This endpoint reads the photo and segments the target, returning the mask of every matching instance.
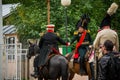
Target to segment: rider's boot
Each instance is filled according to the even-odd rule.
[[[36,78],[39,76],[39,71],[38,67],[34,67],[34,73],[30,75],[33,77]]]
[[[94,80],[94,63],[92,62],[91,61],[90,66],[92,78],[91,80]]]
[[[80,59],[80,60],[80,74],[83,75],[87,72],[85,72],[84,63],[82,59]]]

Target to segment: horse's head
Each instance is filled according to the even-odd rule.
[[[28,54],[27,55],[28,59],[32,58],[30,57],[37,55],[35,54],[39,54],[39,46],[36,44],[29,42]]]

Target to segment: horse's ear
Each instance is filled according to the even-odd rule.
[[[30,42],[28,42],[31,47],[32,43],[29,41]]]
[[[37,44],[38,43],[36,39],[35,44]]]

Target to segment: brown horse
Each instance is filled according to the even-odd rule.
[[[73,59],[74,52],[75,51],[73,51],[65,56],[68,58],[69,62],[69,69],[70,73],[69,80],[72,80],[75,74],[76,73],[82,76],[84,75],[88,75],[89,80],[92,78],[91,69],[90,68],[90,64],[88,60],[88,59],[92,52],[91,51],[93,50],[89,49],[86,54],[85,56],[85,60],[84,64],[85,66],[86,74],[81,74],[80,71],[80,64],[79,63],[75,63],[73,62],[74,58]]]

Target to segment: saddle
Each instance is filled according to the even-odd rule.
[[[68,55],[71,56],[71,59],[69,60],[69,68],[72,69],[73,72],[76,72],[77,74],[82,74],[80,73],[80,55],[78,59],[76,59],[74,58],[74,50],[71,55]],[[86,59],[84,61],[85,72],[87,72],[84,75],[87,75],[88,73],[87,73],[88,71],[90,71],[90,65],[88,64],[94,60],[90,60],[94,58],[93,56],[94,56],[94,53],[93,52],[91,53],[91,51],[88,51],[85,56],[84,59]],[[71,55],[72,55],[72,56]]]
[[[49,63],[50,59],[56,55],[57,54],[51,53],[53,54],[49,54],[47,57],[47,59],[44,65],[42,66],[41,66],[40,70],[41,76],[48,78],[49,76],[48,77],[49,71]]]
[[[95,53],[93,49],[89,49],[86,54],[85,57],[85,61],[88,61],[90,63],[94,61],[94,53]]]
[[[50,51],[48,56],[47,57],[45,64],[46,65],[48,65],[51,58],[56,55],[61,55],[58,50],[56,50],[53,46]]]

